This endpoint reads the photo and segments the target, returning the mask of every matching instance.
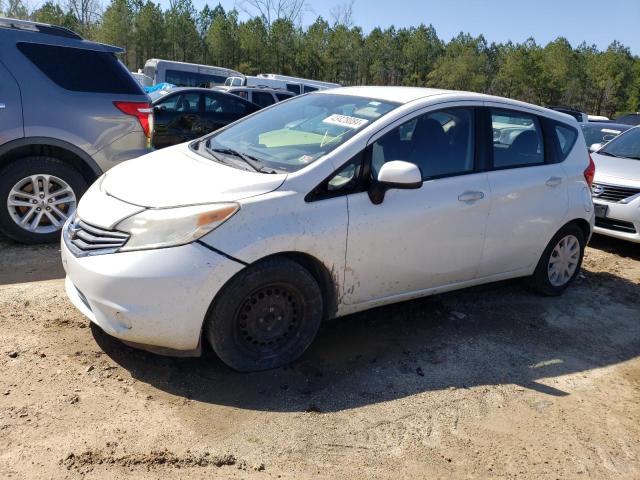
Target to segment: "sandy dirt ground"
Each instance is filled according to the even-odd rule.
[[[0,479],[158,479],[210,478],[249,479],[404,479],[473,479],[640,478],[640,247],[597,237],[587,252],[584,269],[576,284],[561,298],[542,298],[526,290],[521,281],[505,282],[388,307],[326,323],[307,355],[288,368],[245,375],[228,370],[209,350],[199,359],[165,358],[129,348],[90,325],[65,297],[58,247],[21,247],[0,238]]]

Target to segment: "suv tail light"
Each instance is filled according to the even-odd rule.
[[[153,109],[151,104],[147,102],[136,102],[114,101],[114,104],[119,110],[128,115],[135,116],[138,120],[147,138],[151,139],[153,128]]]
[[[595,164],[590,154],[589,155],[589,166],[585,169],[584,174],[585,179],[589,187],[590,188],[591,188],[593,183],[596,169]]]

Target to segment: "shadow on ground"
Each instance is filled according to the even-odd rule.
[[[60,247],[59,243],[39,245],[23,245],[15,242],[0,234],[0,249],[2,253],[0,260],[0,286],[5,285],[33,282],[64,278],[64,271],[62,265],[60,253]]]
[[[589,244],[590,247],[610,253],[618,255],[622,257],[629,258],[636,260],[640,260],[640,244],[598,234],[594,234]]]
[[[542,379],[613,365],[640,355],[640,313],[637,307],[640,296],[640,286],[611,274],[585,272],[562,297],[544,298],[527,291],[519,281],[505,282],[376,309],[327,323],[321,329],[313,345],[301,359],[289,367],[260,373],[242,374],[230,370],[209,350],[200,359],[181,359],[162,357],[129,348],[94,327],[93,332],[100,347],[138,380],[173,394],[198,401],[263,411],[337,411],[400,398],[426,391],[500,384],[516,384],[554,396],[563,396],[569,393],[543,384]]]

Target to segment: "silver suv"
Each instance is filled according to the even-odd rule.
[[[117,47],[87,41],[68,29],[45,24],[0,18],[0,140],[0,232],[15,240],[26,243],[36,243],[59,240],[61,226],[75,209],[77,202],[90,184],[105,171],[120,162],[149,152],[154,116],[149,99],[115,54],[124,51]]]

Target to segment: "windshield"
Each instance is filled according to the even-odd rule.
[[[606,143],[611,140],[624,131],[628,129],[628,127],[622,128],[617,125],[607,126],[588,124],[582,124],[581,126],[587,146],[590,146],[597,143]]]
[[[356,133],[399,105],[395,103],[385,102],[362,97],[336,94],[310,94],[287,101],[265,110],[209,137],[206,141],[206,148],[216,159],[221,152],[231,152],[245,156],[260,164],[263,168],[287,172],[294,172],[308,165],[345,142]]]
[[[637,160],[640,160],[640,127],[636,127],[631,129],[612,140],[603,148],[596,153],[619,157],[629,158]]]

